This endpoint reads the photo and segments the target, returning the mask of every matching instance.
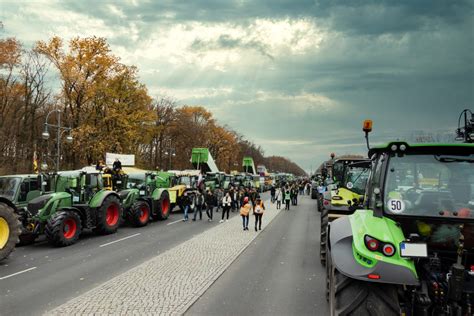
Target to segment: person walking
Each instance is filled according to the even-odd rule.
[[[260,196],[257,196],[255,204],[253,210],[255,218],[255,231],[260,230],[261,230],[263,213],[264,213],[265,209],[265,207],[263,201],[262,201]],[[258,230],[257,228],[258,225]]]
[[[189,209],[191,204],[191,198],[186,191],[183,196],[182,203],[182,205],[184,209],[184,215],[183,222],[188,221],[189,217],[188,216]]]
[[[274,188],[273,184],[270,190],[271,196],[271,203],[275,203],[275,199],[276,191],[275,186]]]
[[[215,190],[215,194],[216,204],[215,202],[216,209],[216,213],[218,213],[220,208],[221,208],[222,202],[222,200],[224,196],[223,190],[219,188]]]
[[[220,223],[224,222],[224,218],[226,214],[227,216],[226,220],[227,222],[229,218],[229,214],[232,203],[232,199],[229,192],[228,191],[224,197],[223,196],[222,203],[223,208],[222,217]]]
[[[204,198],[200,191],[198,191],[195,200],[195,205],[196,205],[193,218],[193,221],[196,221],[197,217],[198,212],[199,214],[199,219],[202,220],[202,209],[204,202]]]
[[[208,190],[206,196],[206,214],[208,217],[208,221],[210,221],[211,222],[213,218],[214,200],[214,196],[210,190]]]
[[[275,197],[276,203],[276,207],[277,209],[281,209],[281,205],[283,198],[283,193],[281,189],[282,188],[277,188],[276,190]]]
[[[291,191],[289,187],[286,187],[284,194],[285,206],[285,210],[290,210],[291,193]]]
[[[240,214],[242,218],[243,222],[243,231],[248,230],[249,218],[249,214],[252,207],[249,203],[249,198],[247,197],[246,196],[243,200],[243,204],[240,209]]]

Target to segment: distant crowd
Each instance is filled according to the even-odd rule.
[[[250,213],[255,216],[255,231],[261,230],[262,226],[262,220],[266,207],[258,191],[254,188],[235,188],[231,186],[227,191],[217,187],[214,191],[208,190],[198,190],[194,199],[194,214],[192,220],[196,221],[197,219],[202,220],[203,212],[205,211],[208,221],[213,221],[214,216],[214,212],[222,211],[220,223],[228,221],[230,213],[238,210],[242,220],[243,230],[248,231]],[[299,181],[288,182],[278,185],[273,185],[270,190],[271,204],[276,203],[276,208],[281,209],[283,203],[285,210],[289,211],[291,206],[298,206],[298,195],[309,195],[311,191],[311,182],[304,180]],[[188,211],[193,202],[192,198],[185,198],[183,205],[184,207],[184,216],[183,221],[189,221]]]

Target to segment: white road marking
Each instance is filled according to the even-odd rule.
[[[125,237],[108,243],[100,245],[99,247],[102,247],[110,245],[127,239],[138,236],[139,235],[141,235],[141,233],[136,233],[136,234]]]
[[[167,226],[180,222],[184,221],[181,219],[176,221],[175,221],[167,224]]]
[[[37,268],[38,267],[34,267],[21,271],[17,272],[3,277],[0,277],[0,280],[3,280],[20,274],[28,272]]]

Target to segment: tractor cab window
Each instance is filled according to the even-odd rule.
[[[16,193],[19,188],[20,182],[21,182],[21,178],[11,177],[1,177],[0,180],[0,196],[5,198],[9,200],[14,200],[15,196]]]
[[[344,185],[350,190],[358,194],[364,194],[367,182],[370,172],[369,168],[355,167],[349,167],[344,177]]]
[[[392,157],[389,162],[385,184],[384,208],[386,212],[393,214],[436,217],[474,217],[474,170],[473,166],[474,155],[466,156],[410,155],[406,155],[402,157]]]

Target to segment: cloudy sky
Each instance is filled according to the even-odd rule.
[[[321,163],[329,154],[364,153],[364,147],[361,123],[366,117],[374,120],[373,142],[406,138],[421,130],[435,133],[451,131],[457,127],[457,118],[463,108],[474,108],[474,0],[412,0],[382,1],[358,0],[214,0],[40,1],[0,0],[0,20],[4,23],[3,36],[15,36],[28,46],[56,35],[66,38],[97,35],[107,38],[114,52],[124,63],[139,66],[142,81],[147,84],[151,95],[173,97],[181,104],[202,105],[212,111],[220,123],[227,125],[264,148],[266,155],[286,155],[308,171]]]

